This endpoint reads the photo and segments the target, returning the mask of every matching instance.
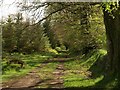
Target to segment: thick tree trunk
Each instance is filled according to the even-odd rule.
[[[114,39],[113,41],[114,33],[113,29],[114,31],[113,27],[113,23],[110,22],[113,22],[113,18],[109,16],[109,13],[105,11],[103,11],[104,13],[104,20],[106,31],[107,41],[108,49],[107,47],[108,51],[107,49],[108,53],[108,57],[107,68],[112,69],[112,64],[114,52],[114,45],[113,47],[114,41],[113,43]]]
[[[120,75],[119,73],[120,71],[119,72],[120,60],[120,15],[119,13],[120,9],[118,10],[115,11],[115,10],[112,12],[113,16],[111,16],[109,15],[111,14],[104,10],[103,12],[104,14],[104,20],[106,31],[107,40],[108,48],[108,62],[107,64],[110,71],[111,72],[116,73],[116,75]],[[112,17],[114,16],[115,18]]]

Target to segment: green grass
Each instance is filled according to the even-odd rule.
[[[11,79],[21,77],[28,73],[30,71],[32,70],[30,69],[36,68],[34,67],[40,66],[41,62],[42,62],[48,59],[48,58],[52,58],[49,54],[48,57],[46,53],[46,55],[40,54],[35,53],[35,54],[24,55],[22,54],[18,54],[14,53],[16,54],[12,54],[12,56],[7,56],[9,55],[5,56],[8,58],[5,58],[2,60],[2,66],[6,66],[4,65],[8,66],[6,65],[7,59],[11,57],[17,58],[25,62],[25,67],[17,70],[16,68],[19,68],[19,65],[17,64],[14,65],[14,64],[11,65],[15,67],[14,68],[6,67],[3,68],[7,68],[6,69],[0,77],[2,77],[2,81],[5,82],[3,81],[7,81]]]
[[[117,83],[117,79],[115,75],[111,75],[105,76],[105,67],[104,69],[106,59],[102,58],[107,54],[106,50],[96,50],[92,51],[86,55],[78,56],[71,59],[74,59],[63,63],[66,70],[65,69],[64,74],[61,78],[65,79],[64,80],[64,84],[63,84],[65,88],[76,87],[82,87],[99,88],[104,88],[109,89],[115,87],[116,87]],[[25,68],[21,69],[18,71],[14,70],[16,69],[11,69],[6,71],[5,74],[2,75],[3,81],[6,81],[10,79],[22,77],[23,76],[30,71],[36,67],[40,65],[42,64],[40,63],[50,58],[57,56],[49,53],[44,55],[44,53],[38,53],[40,54],[35,53],[35,54],[24,55],[20,54],[22,55],[16,54],[18,55],[12,55],[23,60],[26,64]],[[55,71],[55,70],[59,63],[58,62],[54,63],[50,62],[52,63],[44,64],[46,65],[41,68],[40,68],[38,73],[40,76],[41,80],[45,80],[54,78],[54,74],[53,76],[52,72]],[[58,57],[64,57],[64,54],[59,54]],[[5,65],[5,60],[1,63]],[[43,86],[39,86],[37,87],[41,87]],[[47,87],[49,86],[44,86]]]
[[[69,87],[87,87],[95,85],[95,83],[96,83],[103,79],[103,76],[99,77],[95,79],[87,79],[81,76],[77,75],[71,75],[71,78],[70,76],[65,78],[64,86],[68,88]]]
[[[114,87],[116,84],[116,82],[113,75],[113,78],[109,77],[105,77],[103,73],[105,73],[102,67],[104,64],[104,60],[100,59],[105,55],[106,55],[107,51],[106,53],[106,50],[96,50],[94,51],[93,51],[86,55],[81,57],[80,55],[80,59],[78,59],[68,62],[64,63],[65,67],[66,68],[67,68],[65,75],[63,76],[64,80],[64,87],[68,87],[66,88],[73,87],[88,87],[101,88],[105,88]],[[89,71],[91,71],[92,77],[88,77],[86,73]],[[94,64],[96,63],[99,65]]]
[[[9,80],[15,78],[13,79],[20,77],[24,76],[24,74],[25,76],[27,72],[28,74],[29,70],[30,72],[32,68],[31,67],[29,68],[27,67],[26,69],[22,69],[19,71],[17,71],[14,69],[9,70],[5,72],[6,73],[2,75],[2,82]]]
[[[56,68],[58,64],[59,63],[49,63],[47,64],[39,70],[39,74],[42,80],[54,78],[52,73]]]

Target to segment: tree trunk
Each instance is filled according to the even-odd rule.
[[[113,16],[110,16],[110,12],[109,14],[108,11],[103,10],[104,16],[104,20],[106,31],[107,40],[108,48],[108,61],[107,66],[108,64],[108,69],[111,71],[109,72],[116,73],[116,74],[119,78],[120,73],[119,75],[120,70],[119,72],[120,64],[120,13],[119,15],[120,7],[118,10],[114,10],[112,13]],[[112,17],[114,16],[115,18]]]

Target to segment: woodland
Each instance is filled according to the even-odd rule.
[[[2,42],[2,59],[1,63],[2,67],[2,75],[0,75],[0,78],[2,78],[2,86],[3,90],[9,89],[14,90],[14,88],[18,88],[15,90],[27,90],[39,88],[57,88],[61,89],[80,88],[87,89],[92,88],[111,89],[115,89],[120,87],[120,53],[119,54],[120,48],[120,2],[41,2],[38,0],[32,2],[28,4],[27,3],[28,0],[18,4],[18,7],[22,10],[15,14],[11,14],[5,19],[0,21],[0,26],[2,29],[2,38],[0,39]],[[24,17],[23,13],[24,11],[28,13],[32,14],[32,16]]]

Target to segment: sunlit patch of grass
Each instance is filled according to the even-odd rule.
[[[93,51],[86,55],[84,59],[84,56],[81,60],[80,65],[89,69],[97,60],[106,54],[107,54],[107,51],[105,50],[100,49],[100,50]]]
[[[28,66],[24,69],[20,69],[19,71],[14,70],[16,69],[11,69],[5,72],[2,76],[2,80],[3,82],[13,78],[15,79],[16,78],[21,77],[25,75],[27,74],[25,73],[29,73],[27,72],[31,71],[31,69],[35,68],[33,67]]]
[[[63,77],[65,81],[73,80],[74,78],[81,79],[82,79],[86,77],[80,74],[76,74],[69,72],[70,73],[66,73],[68,74],[64,76]]]
[[[52,73],[56,68],[58,64],[59,63],[49,63],[44,66],[46,67],[43,66],[39,71],[40,73],[39,74],[41,78],[41,79],[52,78],[53,77]]]
[[[98,72],[100,75],[98,77],[92,78],[87,76],[86,73],[97,60],[107,53],[105,50],[94,50],[96,51],[92,51],[86,55],[82,56],[82,58],[68,62],[67,62],[63,65],[65,65],[65,67],[69,70],[65,71],[65,75],[63,76],[64,80],[64,86],[68,88],[69,87],[90,87],[96,85],[96,83],[101,82],[104,77],[104,75],[100,74],[102,72]],[[95,67],[94,70],[95,68],[97,72],[98,70],[96,69],[99,69]]]
[[[7,63],[7,59],[3,60],[2,63],[4,65],[6,65],[6,67],[4,67],[4,70],[6,70],[2,72],[4,72],[1,77],[2,77],[3,81],[6,81],[12,78],[19,77],[23,76],[24,75],[30,71],[32,70],[30,69],[36,68],[36,67],[41,65],[41,61],[42,62],[48,59],[49,56],[46,56],[38,54],[31,54],[27,55],[19,54],[13,54],[12,57],[15,57],[25,62],[24,67],[24,68],[17,67],[20,65],[16,64],[15,65],[13,64],[10,64],[13,66],[14,65],[14,67],[16,68],[9,68],[11,67],[7,66],[6,61]],[[8,56],[6,57],[10,57],[12,56]]]
[[[100,50],[93,51],[84,56],[79,60],[78,59],[76,60],[72,60],[74,61],[67,62],[64,64],[67,69],[81,69],[81,66],[88,69],[91,67],[89,66],[92,66],[97,59],[102,56],[106,54],[107,53],[106,50],[104,50],[100,49]],[[81,56],[80,55],[80,57],[81,57]]]
[[[72,60],[67,62],[64,62],[64,67],[69,70],[78,70],[83,69],[80,64],[81,64],[81,60],[77,60],[79,59],[75,60],[73,58],[73,62]]]
[[[42,72],[50,72],[54,71],[57,66],[57,64],[55,63],[47,63],[49,64],[45,65],[45,67],[43,67],[39,70]]]
[[[69,80],[68,78],[68,80],[64,82],[64,86],[67,87],[87,87],[95,85],[95,83],[100,82],[98,81],[102,80],[103,77],[101,77],[94,79],[87,79],[89,80],[81,78],[75,78],[77,77],[73,78],[72,77],[72,81],[71,79]]]
[[[101,76],[95,79],[87,79],[79,77],[80,76],[72,75],[74,76],[67,78],[69,77],[66,78],[64,82],[64,86],[68,88],[69,87],[87,87],[95,85],[95,84],[103,79],[103,76]]]

